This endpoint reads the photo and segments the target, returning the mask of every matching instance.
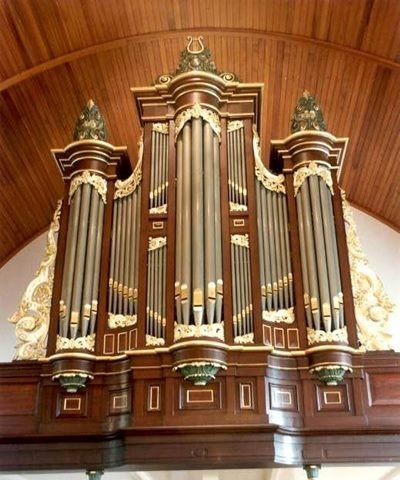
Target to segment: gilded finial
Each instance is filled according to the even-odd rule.
[[[219,72],[212,58],[211,51],[204,44],[202,36],[195,37],[189,36],[187,37],[188,43],[186,48],[182,51],[178,67],[173,74],[165,74],[158,77],[155,83],[160,84],[167,84],[175,77],[186,72],[200,71],[214,74],[221,77],[227,82],[239,81],[238,77],[234,74],[229,72]]]
[[[106,141],[106,132],[105,123],[98,106],[90,99],[87,104],[82,110],[77,120],[73,136],[74,141],[84,140],[85,139]]]
[[[291,122],[291,132],[293,133],[306,130],[311,130],[326,131],[326,127],[321,109],[312,95],[308,91],[304,91],[303,95],[298,100]]]

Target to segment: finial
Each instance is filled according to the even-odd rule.
[[[217,68],[212,58],[210,50],[204,46],[202,36],[197,37],[187,36],[188,44],[186,49],[182,51],[180,61],[177,69],[175,75],[191,71],[203,71],[211,73],[218,74]],[[196,49],[193,48],[194,45]]]
[[[84,140],[85,139],[106,141],[106,132],[105,123],[103,118],[97,105],[90,99],[87,104],[82,110],[77,120],[73,136],[74,141]]]
[[[321,110],[315,99],[308,91],[304,91],[303,95],[299,99],[292,118],[291,125],[291,132],[294,133],[299,131],[310,130],[326,131],[326,127]]]
[[[229,72],[219,72],[212,58],[211,51],[204,45],[203,36],[194,37],[189,36],[187,37],[188,43],[186,48],[182,51],[178,67],[173,74],[165,74],[158,77],[155,83],[162,84],[167,84],[175,77],[186,72],[200,71],[214,74],[221,77],[227,82],[239,81],[238,77],[234,74]]]

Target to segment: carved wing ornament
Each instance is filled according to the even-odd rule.
[[[143,131],[137,145],[138,147],[138,160],[135,168],[132,174],[125,180],[117,180],[115,184],[115,188],[114,199],[121,198],[125,197],[133,193],[140,184],[142,179],[142,170],[143,150],[144,146],[143,139]]]
[[[43,258],[33,280],[29,284],[23,296],[18,309],[8,320],[16,325],[15,330],[17,341],[16,350],[14,360],[35,360],[46,356],[47,339],[50,317],[50,313],[55,261],[57,250],[57,244],[56,235],[59,230],[59,223],[62,201],[59,200],[47,236],[46,246]]]
[[[253,125],[253,150],[255,161],[255,175],[257,179],[266,189],[277,192],[286,193],[285,184],[284,186],[285,179],[283,174],[277,175],[274,174],[265,167],[262,161],[261,156],[260,138],[255,125]]]
[[[356,226],[351,209],[346,199],[344,191],[342,191],[342,195],[343,213],[346,226],[346,233],[353,293],[359,340],[366,350],[388,350],[393,349],[393,338],[390,328],[390,315],[394,310],[395,304],[391,302],[378,275],[372,270],[364,253],[357,232]]]

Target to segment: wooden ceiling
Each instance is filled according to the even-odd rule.
[[[0,265],[44,229],[50,221],[57,200],[62,194],[62,183],[49,149],[63,147],[71,141],[75,119],[90,97],[98,104],[106,120],[111,144],[128,145],[132,160],[135,156],[139,127],[129,87],[149,85],[159,74],[174,71],[188,34],[202,34],[212,51],[218,68],[227,71],[233,71],[245,82],[261,82],[265,84],[261,130],[264,158],[268,155],[270,139],[288,136],[291,115],[297,99],[306,88],[315,95],[322,108],[329,131],[338,136],[349,136],[350,141],[341,181],[352,202],[395,228],[400,230],[400,32],[400,0],[191,0],[1,0],[0,8]]]

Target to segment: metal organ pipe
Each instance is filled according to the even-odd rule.
[[[293,282],[291,270],[291,258],[290,251],[286,194],[283,175],[275,175],[268,170],[262,162],[259,144],[259,138],[257,133],[254,129],[253,148],[255,164],[258,237],[259,245],[260,271],[262,306],[262,311],[269,312],[268,317],[275,312],[281,311],[280,315],[290,315],[294,305],[293,292]]]
[[[203,323],[204,302],[204,210],[203,159],[203,127],[201,118],[194,118],[192,121],[192,183],[191,187],[192,199],[192,256],[193,262],[192,264],[193,272],[192,276],[193,280],[193,312],[195,325],[199,325]]]
[[[176,272],[175,277],[175,298],[178,323],[201,325],[206,324],[210,325],[222,322],[222,300],[223,296],[220,193],[219,139],[211,123],[201,117],[186,118],[184,124],[179,127],[176,141],[177,161],[176,210],[176,245],[177,257],[175,261]]]
[[[71,200],[66,248],[63,273],[62,290],[60,304],[60,322],[59,331],[61,336],[66,337],[68,336],[69,323],[70,317],[74,266],[77,241],[79,216],[80,212],[81,192],[81,187],[80,185]]]
[[[310,167],[301,167],[300,171],[295,173],[295,178],[299,220],[300,241],[305,241],[305,248],[301,248],[301,257],[304,286],[311,289],[311,307],[313,322],[310,322],[307,312],[308,308],[306,303],[306,312],[308,320],[308,327],[329,332],[334,329],[338,329],[344,326],[341,285],[334,219],[332,203],[332,195],[328,185],[331,181],[330,172],[326,166],[314,164]]]

